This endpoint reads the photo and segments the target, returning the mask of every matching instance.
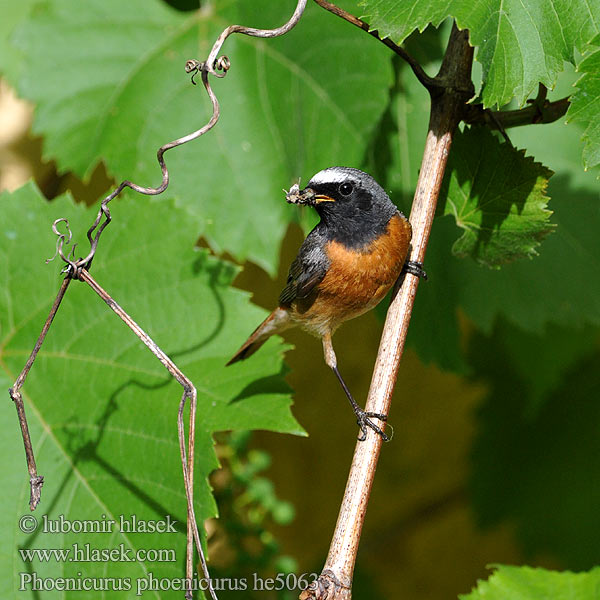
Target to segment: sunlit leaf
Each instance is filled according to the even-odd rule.
[[[578,66],[578,71],[584,73],[576,84],[579,89],[573,96],[567,116],[570,121],[582,125],[584,129],[582,138],[585,144],[583,155],[584,165],[588,168],[598,165],[600,160],[600,49],[600,36],[597,36],[590,45],[590,49],[584,60]]]
[[[598,591],[600,587],[600,568],[595,568],[588,572],[577,573],[552,571],[540,568],[522,567],[499,565],[487,581],[480,581],[477,587],[469,594],[458,596],[463,600],[546,600],[550,597],[554,600],[570,600],[576,598],[580,600],[592,600],[598,597]]]
[[[23,390],[39,472],[45,476],[42,501],[37,513],[54,519],[64,513],[71,520],[117,520],[120,516],[162,520],[167,515],[178,522],[176,534],[134,534],[118,531],[88,535],[84,541],[96,547],[171,548],[177,554],[175,562],[111,562],[112,576],[135,580],[152,572],[156,577],[182,578],[185,541],[185,504],[176,423],[181,387],[174,382],[159,362],[93,291],[80,282],[72,282]],[[114,221],[105,232],[91,272],[95,278],[177,364],[198,388],[196,463],[197,516],[201,521],[217,512],[206,477],[217,467],[211,434],[215,430],[260,428],[293,433],[303,432],[290,413],[289,390],[282,378],[281,346],[273,339],[251,362],[226,369],[225,363],[242,341],[239,323],[246,324],[249,333],[265,314],[249,303],[247,294],[229,287],[238,268],[208,255],[207,250],[194,250],[195,227],[171,201],[149,206],[144,199],[130,197],[112,207]],[[3,228],[0,238],[0,274],[4,284],[0,298],[0,362],[3,380],[13,382],[31,351],[61,281],[59,263],[44,264],[43,256],[53,255],[55,240],[49,226],[56,217],[68,217],[76,239],[83,241],[94,213],[64,197],[47,204],[32,185],[0,197]],[[6,476],[14,485],[6,490],[5,535],[13,540],[10,557],[1,562],[8,571],[2,578],[15,590],[14,573],[31,569],[43,575],[76,577],[79,570],[94,578],[105,574],[105,562],[55,561],[26,566],[14,548],[67,547],[82,539],[73,534],[16,535],[18,516],[28,512],[28,477],[14,409],[7,396],[2,413],[4,430],[11,431]]]
[[[367,22],[383,36],[401,44],[414,29],[424,30],[430,22],[436,26],[447,17],[455,18],[460,29],[470,29],[470,44],[478,48],[476,58],[483,65],[484,77],[482,96],[485,106],[507,104],[514,96],[521,105],[540,82],[553,89],[559,72],[563,70],[563,61],[575,62],[575,56],[600,29],[600,4],[596,2],[559,0],[552,2],[545,0],[531,0],[524,2],[517,0],[460,0],[451,2],[447,0],[415,0],[399,3],[394,0],[361,0],[359,4]]]
[[[553,230],[553,226],[549,221],[551,213],[546,207],[548,198],[544,194],[551,171],[506,143],[502,143],[485,128],[468,128],[463,132],[457,132],[454,138],[442,194],[444,205],[444,214],[452,215],[464,233],[453,245],[453,253],[460,257],[469,256],[491,268],[525,257],[535,256],[541,239]]]

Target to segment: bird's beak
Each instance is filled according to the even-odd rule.
[[[314,206],[323,202],[334,202],[334,199],[328,196],[322,194],[318,194],[312,189],[310,187],[300,190],[298,184],[294,184],[286,194],[286,201],[292,204],[296,204]]]

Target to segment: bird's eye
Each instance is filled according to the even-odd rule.
[[[350,195],[353,191],[353,187],[352,184],[345,182],[340,185],[339,190],[342,195],[346,196]]]

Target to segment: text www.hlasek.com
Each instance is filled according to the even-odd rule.
[[[23,561],[29,563],[36,560],[40,562],[137,562],[177,562],[175,550],[166,548],[152,549],[140,549],[134,550],[122,544],[112,548],[96,548],[87,543],[82,545],[75,543],[69,548],[22,548],[18,550]]]

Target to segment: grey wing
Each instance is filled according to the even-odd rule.
[[[326,274],[329,266],[329,260],[320,246],[309,243],[308,237],[290,268],[286,285],[280,294],[279,301],[280,306],[289,306],[296,298],[304,298],[308,296],[318,283],[322,281]]]

